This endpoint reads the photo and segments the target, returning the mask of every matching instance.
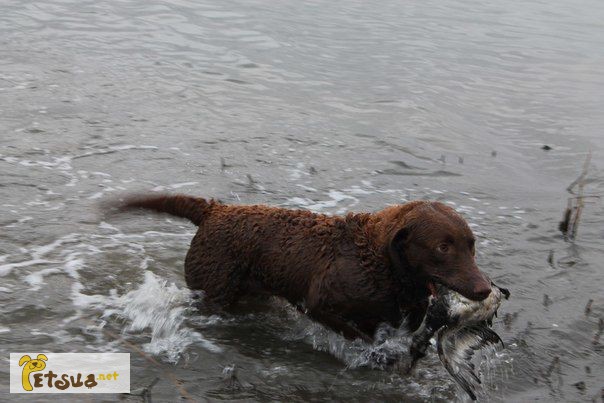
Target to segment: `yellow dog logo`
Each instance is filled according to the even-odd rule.
[[[32,360],[29,355],[25,355],[20,358],[19,362],[19,366],[24,365],[22,372],[22,385],[25,391],[32,391],[33,388],[30,382],[29,377],[30,373],[35,372],[42,371],[46,366],[45,362],[49,359],[43,354],[38,354],[37,358]]]

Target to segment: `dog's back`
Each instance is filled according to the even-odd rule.
[[[189,288],[204,290],[207,301],[225,306],[234,302],[249,291],[264,288],[264,293],[282,296],[295,304],[300,303],[308,294],[311,278],[333,266],[335,258],[347,250],[353,253],[351,243],[347,241],[345,220],[340,217],[331,217],[302,210],[292,210],[261,205],[228,205],[212,200],[182,195],[131,196],[115,206],[120,211],[142,209],[169,214],[188,219],[199,227],[185,259],[185,277]]]

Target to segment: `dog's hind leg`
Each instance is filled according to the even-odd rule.
[[[209,263],[194,269],[187,268],[185,275],[186,282],[189,288],[195,290],[203,290],[203,304],[216,305],[222,308],[226,308],[236,302],[242,294],[243,274],[244,268],[234,263]]]
[[[205,293],[202,299],[204,305],[213,305],[225,308],[237,301],[243,293],[243,284],[247,271],[245,266],[239,260],[229,257],[230,253],[213,245],[206,245],[200,236],[196,236],[193,241],[185,259],[185,279],[188,287],[193,290],[201,290]]]

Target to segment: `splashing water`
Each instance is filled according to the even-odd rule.
[[[192,300],[190,291],[185,288],[180,288],[173,284],[168,283],[150,271],[145,271],[144,282],[136,289],[114,299],[110,302],[115,307],[105,310],[103,317],[117,316],[131,322],[123,331],[133,333],[142,332],[148,328],[151,332],[151,340],[143,346],[144,351],[156,355],[164,355],[169,362],[175,363],[188,346],[193,343],[197,343],[207,350],[215,353],[222,351],[220,347],[207,340],[198,332],[192,330],[185,325],[185,320],[192,309],[191,306]]]

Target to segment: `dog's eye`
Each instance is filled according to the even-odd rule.
[[[449,250],[449,245],[445,243],[442,243],[438,245],[437,250],[441,253],[447,253]]]

